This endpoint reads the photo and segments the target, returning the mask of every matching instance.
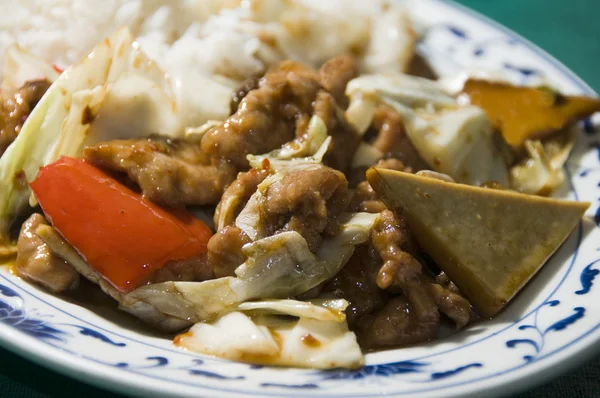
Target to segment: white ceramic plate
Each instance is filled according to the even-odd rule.
[[[362,370],[325,372],[252,366],[193,355],[173,347],[170,340],[153,336],[127,318],[122,319],[115,309],[84,300],[68,300],[50,295],[10,274],[6,267],[0,271],[0,339],[5,347],[48,367],[89,383],[124,393],[145,396],[270,396],[357,397],[383,395],[392,396],[451,396],[507,394],[530,387],[578,364],[594,352],[600,339],[600,308],[593,297],[600,293],[600,286],[594,285],[594,278],[600,271],[600,139],[589,123],[582,128],[576,149],[567,166],[569,180],[559,196],[593,202],[588,215],[558,252],[509,307],[496,319],[473,326],[455,335],[428,344],[366,355],[367,365]],[[430,34],[419,46],[446,74],[472,67],[502,69],[524,84],[535,78],[544,78],[566,92],[592,94],[592,90],[563,66],[525,40],[479,15],[454,4],[435,0],[419,0],[410,9],[430,27]]]

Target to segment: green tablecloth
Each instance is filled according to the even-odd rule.
[[[458,1],[487,15],[521,34],[549,52],[565,64],[592,86],[596,91],[600,91],[600,75],[598,65],[600,61],[600,24],[596,21],[600,13],[600,0],[460,0]],[[117,396],[75,381],[34,364],[0,348],[0,397],[32,397],[40,398],[78,396],[87,398]],[[549,383],[524,394],[519,398],[550,397],[587,397],[600,396],[600,357],[587,365]]]

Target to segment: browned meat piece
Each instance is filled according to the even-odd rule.
[[[234,276],[235,269],[244,262],[244,257],[241,249],[244,244],[250,243],[250,239],[242,230],[235,226],[229,225],[212,236],[208,243],[208,262],[214,273],[217,278],[227,276]]]
[[[356,331],[361,346],[368,348],[379,348],[391,346],[402,346],[431,340],[436,336],[440,320],[440,311],[454,321],[458,328],[465,326],[470,320],[470,306],[468,301],[459,295],[436,283],[426,276],[420,263],[413,255],[417,252],[417,248],[408,228],[407,222],[398,214],[386,209],[381,212],[379,221],[373,230],[370,247],[359,248],[341,272],[326,285],[326,290],[351,302],[347,313],[350,327]]]
[[[331,291],[337,296],[347,299],[350,303],[347,313],[350,327],[356,332],[361,346],[368,348],[379,348],[391,346],[402,346],[431,340],[437,335],[441,312],[447,315],[461,329],[471,320],[471,311],[469,302],[452,290],[456,287],[443,275],[436,280],[441,284],[434,283],[426,276],[420,262],[415,258],[418,248],[410,232],[407,222],[400,213],[388,210],[367,182],[363,181],[357,185],[350,209],[357,211],[380,212],[380,218],[373,231],[369,250],[370,256],[360,255],[358,250],[341,272],[326,285],[326,290]],[[404,162],[391,158],[379,162],[376,166],[404,170]]]
[[[338,170],[345,172],[350,165],[361,140],[359,134],[350,126],[346,120],[342,110],[338,107],[332,95],[326,92],[320,92],[317,97],[315,104],[315,114],[319,116],[324,122],[327,128],[328,134],[332,137],[332,141],[328,150],[323,160],[323,163]]]
[[[0,105],[0,157],[8,146],[12,143],[19,133],[25,121],[34,108],[50,86],[50,81],[45,80],[35,80],[26,82],[14,95],[4,99]]]
[[[268,236],[287,231],[296,231],[306,239],[310,249],[315,253],[322,241],[322,234],[332,234],[338,232],[337,216],[346,209],[348,195],[347,183],[343,174],[336,170],[320,165],[314,165],[311,169],[292,172],[265,189],[264,196],[259,203],[259,212],[264,219],[262,235]],[[246,173],[240,173],[237,179],[226,191],[218,207],[218,213],[214,217],[220,231],[212,237],[208,244],[208,259],[217,277],[233,275],[234,270],[245,260],[240,249],[245,244],[250,242],[249,237],[240,229],[233,224],[237,216],[257,187],[268,175],[267,171],[252,170]]]
[[[320,69],[320,79],[324,88],[332,94],[339,105],[346,108],[348,104],[348,99],[345,95],[345,90],[348,82],[358,76],[358,66],[355,58],[349,55],[341,55],[343,56],[334,57],[323,64]]]
[[[349,55],[342,55],[329,60],[322,65],[319,71],[321,85],[334,96],[339,105],[345,108],[349,101],[345,95],[345,89],[348,82],[358,76],[358,69],[356,59]],[[247,79],[233,92],[230,104],[231,114],[237,112],[240,103],[245,96],[251,91],[259,87],[260,77],[256,76]]]
[[[253,193],[256,191],[257,187],[269,174],[267,170],[262,170],[252,169],[247,172],[242,172],[238,174],[236,179],[224,192],[214,214],[214,223],[218,231],[219,230],[234,223],[236,217],[246,204]]]
[[[405,138],[405,133],[403,124],[400,115],[386,105],[382,105],[377,108],[373,119],[372,126],[378,133],[372,144],[374,146],[382,152],[386,153],[393,152],[397,152],[400,146],[401,140]]]
[[[446,315],[455,322],[456,325],[459,329],[467,325],[470,319],[471,309],[470,302],[458,294],[457,294],[437,284],[431,284],[431,290],[435,301],[440,311]]]
[[[377,283],[380,288],[385,289],[389,287],[393,284],[397,284],[403,287],[410,281],[418,277],[422,272],[422,265],[410,254],[416,252],[416,245],[409,230],[407,222],[403,217],[389,210],[385,210],[380,214],[380,218],[372,233],[372,242],[373,246],[383,260],[383,265],[379,271],[377,278]]]
[[[419,343],[431,340],[436,337],[439,323],[439,313],[437,311],[419,313],[405,296],[397,296],[390,300],[383,309],[373,314],[361,318],[357,323],[357,336],[361,347],[371,348],[379,348],[393,346],[402,346]]]
[[[371,348],[408,345],[433,339],[436,335],[440,318],[437,300],[445,298],[443,294],[436,295],[432,284],[422,275],[418,274],[411,280],[404,283],[401,295],[391,289],[383,290],[377,284],[378,271],[381,266],[381,258],[373,247],[363,246],[358,248],[355,253],[340,273],[327,283],[324,290],[349,301],[350,305],[346,311],[350,328],[356,332],[362,347]],[[457,307],[444,304],[451,319],[456,319],[458,325],[463,326],[464,318],[460,301],[453,302]]]
[[[352,200],[349,208],[353,211],[357,211],[373,213],[378,213],[383,211],[387,208],[376,193],[365,179],[365,171],[361,170],[355,171],[357,174],[354,178],[356,182],[362,175],[362,181],[356,186]],[[384,168],[402,171],[409,171],[400,160],[393,158],[383,159],[377,162],[374,167]]]
[[[377,274],[380,264],[372,260],[367,246],[362,246],[357,248],[355,252],[341,271],[333,278],[327,282],[323,290],[331,293],[337,297],[345,299],[349,301],[349,305],[346,311],[348,322],[351,327],[355,329],[357,322],[363,317],[383,308],[388,300],[387,294],[377,286],[376,281]]]
[[[236,171],[233,166],[223,161],[218,165],[213,165],[208,157],[203,153],[198,145],[181,140],[176,140],[157,137],[152,137],[147,139],[135,140],[116,140],[84,148],[83,154],[87,161],[100,167],[116,171],[123,172],[141,188],[143,195],[153,202],[174,207],[189,205],[198,205],[217,204],[226,187],[234,180]]]
[[[443,312],[454,321],[459,328],[467,324],[470,318],[470,304],[466,299],[438,284],[432,283],[424,273],[422,265],[414,256],[418,249],[408,227],[408,223],[400,214],[387,210],[380,214],[380,222],[375,226],[372,236],[372,245],[383,261],[383,265],[380,269],[377,276],[377,285],[383,289],[394,287],[400,288],[420,320],[421,314],[428,320],[432,319],[432,313]]]
[[[451,292],[462,296],[462,295],[458,288],[443,271],[438,275],[437,275],[435,279],[435,283],[450,291]]]
[[[36,228],[41,225],[48,225],[42,215],[36,213],[31,216],[22,226],[17,245],[17,250],[16,268],[18,275],[25,279],[41,285],[55,293],[73,289],[78,286],[79,280],[79,275],[75,270],[68,262],[54,254],[39,236],[35,232]]]
[[[185,260],[174,260],[170,261],[152,274],[151,278],[146,281],[146,283],[159,283],[167,281],[202,281],[214,278],[214,274],[212,269],[208,263],[207,254],[205,253]]]
[[[350,207],[353,211],[373,213],[379,213],[387,209],[384,203],[380,199],[376,192],[375,192],[367,181],[363,181],[356,187]]]
[[[372,145],[384,153],[389,154],[393,157],[402,161],[406,167],[410,168],[412,173],[429,168],[416,149],[406,134],[404,128],[400,115],[392,109],[384,105],[380,105],[376,110],[371,128],[376,132],[375,138],[372,142]]]
[[[237,112],[239,105],[244,97],[251,91],[259,87],[260,77],[252,77],[245,80],[240,87],[237,88],[232,94],[230,104],[230,109],[232,115]]]
[[[202,150],[213,157],[227,159],[240,168],[248,168],[248,162],[246,158],[247,154],[263,154],[275,149],[303,134],[310,118],[317,93],[321,88],[318,75],[315,71],[290,61],[280,63],[278,68],[270,71],[260,80],[258,88],[249,92],[242,100],[236,112],[222,124],[208,131],[202,138]]]
[[[321,244],[321,233],[334,234],[338,232],[337,216],[346,209],[349,195],[345,176],[341,172],[322,165],[316,165],[311,169],[297,171],[286,175],[280,180],[273,183],[266,189],[264,201],[261,205],[261,212],[266,220],[268,236],[280,232],[293,230],[298,232],[306,239],[311,251],[315,252]]]
[[[226,159],[239,168],[244,169],[248,167],[247,154],[266,154],[297,138],[302,140],[312,114],[317,114],[323,119],[333,140],[332,147],[326,157],[325,163],[342,171],[347,168],[360,141],[359,136],[346,121],[342,110],[338,106],[333,96],[326,91],[321,83],[321,77],[325,79],[330,89],[338,91],[347,83],[347,79],[353,76],[351,61],[342,59],[325,64],[321,74],[305,66],[287,60],[266,73],[255,88],[251,81],[235,93],[235,98],[244,97],[237,106],[234,114],[221,124],[211,129],[203,136],[201,145],[204,152],[217,159]]]

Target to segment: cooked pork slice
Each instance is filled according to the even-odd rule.
[[[361,140],[360,136],[349,124],[346,120],[342,110],[337,105],[332,95],[326,92],[320,92],[317,96],[315,103],[315,114],[319,116],[324,122],[328,133],[332,138],[331,144],[323,160],[324,164],[341,171],[346,172],[350,165]]]
[[[216,277],[233,276],[236,268],[243,263],[245,259],[242,253],[242,246],[251,241],[248,237],[240,228],[233,225],[228,225],[211,237],[208,243],[208,262]]]
[[[442,271],[437,275],[435,279],[435,283],[440,285],[444,288],[455,294],[462,295],[459,290],[457,286],[453,283],[446,273]]]
[[[351,328],[356,329],[357,322],[363,317],[383,308],[388,300],[388,294],[377,286],[376,279],[380,264],[378,261],[372,261],[369,248],[365,245],[356,248],[355,252],[341,271],[333,278],[326,283],[324,288],[324,292],[333,294],[334,296],[345,299],[349,301],[349,305],[346,311],[348,322]]]
[[[348,99],[345,95],[345,90],[348,82],[358,76],[358,66],[355,58],[349,55],[342,55],[330,59],[322,65],[319,71],[320,75],[320,80],[324,88],[331,93],[339,105],[346,109],[348,103]]]
[[[310,249],[314,252],[319,248],[323,234],[335,235],[338,231],[337,217],[346,209],[349,195],[346,178],[341,172],[322,165],[316,165],[312,168],[293,172],[286,175],[281,179],[271,184],[266,190],[264,199],[261,205],[261,212],[267,224],[267,234],[271,235],[286,231],[297,231],[306,239]]]
[[[323,64],[319,70],[319,80],[324,89],[331,93],[340,106],[344,108],[348,105],[348,99],[345,95],[345,90],[348,82],[358,76],[358,65],[356,59],[350,55],[342,55],[330,59]],[[232,93],[230,107],[232,114],[236,112],[243,98],[251,91],[259,87],[260,77],[254,76],[247,79]],[[309,74],[309,78],[314,79],[316,75]]]
[[[456,291],[452,291],[453,287],[450,281],[440,277],[435,280],[427,274],[417,258],[418,248],[412,236],[407,221],[398,213],[384,208],[372,233],[371,243],[358,249],[340,273],[325,285],[325,291],[346,299],[351,303],[346,311],[351,329],[357,333],[361,346],[369,348],[377,348],[408,345],[431,340],[436,336],[442,313],[455,323],[457,328],[463,328],[471,319],[470,303]]]
[[[234,180],[236,172],[235,168],[226,162],[212,163],[209,157],[202,152],[199,145],[182,140],[169,139],[156,136],[147,139],[135,140],[119,140],[102,143],[84,148],[83,154],[86,160],[97,166],[114,171],[123,172],[140,187],[144,196],[153,202],[174,207],[189,205],[202,205],[217,204],[226,187]]]
[[[156,270],[146,282],[147,284],[154,283],[159,283],[169,281],[202,281],[214,278],[214,275],[212,269],[207,262],[207,253],[203,253],[191,258],[183,260],[171,260],[162,267]]]
[[[209,130],[202,138],[202,149],[209,155],[219,159],[226,159],[241,169],[248,168],[247,154],[265,154],[295,139],[303,139],[310,119],[315,114],[322,118],[333,140],[332,145],[324,163],[343,171],[347,168],[360,141],[359,136],[345,119],[343,111],[336,102],[337,97],[344,98],[343,91],[348,80],[355,75],[353,60],[335,59],[325,65],[320,72],[294,62],[285,61],[269,71],[257,82],[250,80],[234,93],[232,104],[235,113],[225,121]],[[327,89],[333,90],[330,94]]]
[[[219,231],[229,225],[233,224],[240,211],[246,204],[251,196],[256,190],[258,186],[270,173],[266,170],[262,170],[252,169],[247,172],[242,172],[238,174],[236,180],[230,184],[223,194],[214,214],[214,224]]]
[[[381,258],[383,263],[378,273],[377,279],[377,283],[380,288],[385,289],[389,287],[393,284],[399,285],[402,287],[422,273],[422,265],[413,256],[417,249],[405,218],[389,210],[385,210],[380,214],[380,218],[372,233],[372,242],[373,246]]]
[[[343,174],[338,171],[322,165],[315,164],[311,168],[293,171],[267,186],[260,196],[255,210],[261,220],[261,238],[288,231],[296,231],[305,238],[310,249],[314,252],[319,248],[324,235],[336,234],[338,230],[337,217],[346,209],[348,196],[347,183]],[[208,258],[216,276],[232,276],[236,267],[244,261],[241,249],[244,244],[248,243],[252,240],[239,228],[234,223],[237,216],[257,189],[258,185],[268,176],[269,172],[265,170],[252,170],[245,173],[239,173],[236,181],[229,186],[217,208],[215,222],[218,226],[218,231],[208,243]]]
[[[460,295],[451,291],[448,289],[441,286],[441,285],[432,283],[430,286],[435,300],[439,310],[451,319],[456,324],[457,328],[461,328],[467,325],[470,320],[471,312],[471,307],[469,301]]]
[[[18,275],[23,278],[43,286],[52,292],[56,293],[76,288],[79,283],[79,274],[67,261],[53,253],[40,237],[35,232],[38,226],[48,224],[41,214],[35,213],[22,225],[21,231],[18,239],[17,248],[16,270]]]
[[[367,348],[381,348],[393,346],[402,346],[429,341],[436,337],[439,327],[439,312],[434,311],[418,313],[407,297],[403,296],[396,296],[387,303],[384,308],[373,314],[365,316],[358,321],[356,331],[361,346]]]
[[[386,210],[380,214],[380,222],[375,228],[372,235],[372,245],[384,263],[379,270],[376,281],[378,286],[383,289],[400,290],[407,301],[397,308],[409,306],[416,316],[410,319],[416,319],[420,325],[426,325],[427,329],[414,329],[419,332],[405,334],[406,340],[398,340],[397,345],[411,344],[418,341],[411,340],[420,336],[425,339],[433,329],[433,320],[439,318],[439,312],[443,313],[453,320],[458,328],[465,326],[470,320],[470,303],[466,299],[433,281],[426,273],[422,265],[417,259],[418,247],[410,232],[406,219],[399,213]],[[438,314],[436,318],[433,313]]]
[[[305,131],[312,113],[313,103],[321,87],[318,73],[308,68],[290,61],[286,61],[267,73],[260,81],[257,88],[248,92],[239,104],[236,112],[223,123],[208,131],[202,138],[202,148],[204,152],[216,158],[227,159],[240,168],[248,168],[248,162],[246,158],[247,154],[262,154],[278,148],[287,142],[292,141],[297,133],[300,137]]]
[[[12,95],[7,96],[7,98],[2,99],[0,105],[0,157],[11,143],[12,143],[19,133],[25,121],[34,108],[50,86],[50,81],[45,80],[35,80],[26,82],[23,86]]]
[[[252,77],[247,79],[233,92],[231,96],[230,107],[231,114],[236,113],[238,109],[241,102],[249,92],[259,87],[260,77]]]

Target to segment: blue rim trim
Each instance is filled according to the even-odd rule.
[[[560,74],[565,76],[582,91],[588,94],[596,95],[593,89],[580,78],[560,62],[534,44],[507,28],[481,14],[451,0],[433,0],[439,3],[456,9],[463,13],[483,22],[526,46],[530,50],[554,68]],[[583,234],[583,226],[580,222],[577,229],[576,248],[568,268],[563,277],[556,287],[540,305],[517,320],[510,325],[494,333],[480,339],[452,349],[412,359],[416,361],[435,356],[446,354],[486,340],[497,335],[510,328],[539,309],[562,285],[571,271],[577,257]],[[188,353],[184,351],[152,344],[129,337],[101,327],[71,314],[64,310],[46,301],[30,291],[26,290],[4,275],[0,275],[0,277],[21,291],[43,302],[47,305],[71,317],[98,329],[139,344],[193,358],[199,358],[198,355]],[[285,392],[270,393],[263,391],[254,392],[240,389],[231,389],[195,383],[182,382],[171,379],[139,372],[134,369],[123,368],[123,370],[145,377],[177,384],[217,391],[233,393],[242,393],[246,395],[273,396],[302,396],[302,393]],[[410,391],[403,390],[397,391],[389,390],[385,391],[385,395],[396,395],[415,394],[436,391],[483,381],[521,369],[532,363],[526,362],[521,365],[485,376],[442,386]],[[535,364],[562,351],[587,337],[600,328],[600,322],[586,332],[563,346],[538,357]],[[568,181],[576,200],[580,200],[570,173],[567,169]],[[81,358],[81,354],[44,341],[48,345]],[[87,361],[111,367],[109,364],[91,358],[83,357]],[[366,394],[344,394],[345,397],[366,397]],[[322,396],[315,391],[311,391],[311,396]]]

